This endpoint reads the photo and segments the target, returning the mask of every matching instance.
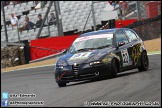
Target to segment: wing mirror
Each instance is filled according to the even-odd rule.
[[[125,43],[126,42],[122,42],[118,43],[118,45],[119,47],[124,45]]]
[[[62,52],[65,53],[67,52],[67,49],[63,49]]]
[[[126,43],[124,42],[120,42],[117,44],[117,48],[124,45]]]

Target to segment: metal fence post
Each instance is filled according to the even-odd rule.
[[[57,1],[57,5],[59,18],[59,23],[60,27],[59,25],[60,29],[60,35],[63,36],[64,35],[63,30],[62,24],[62,20],[60,8],[59,1]]]
[[[30,52],[30,48],[28,40],[24,40],[23,42],[25,46],[24,47],[24,52],[25,60],[25,64],[29,64],[30,59],[31,61]]]
[[[140,9],[139,1],[136,1],[136,4],[137,16],[139,22],[141,20],[141,16]]]
[[[53,3],[53,1],[50,1],[50,3],[47,10],[43,19],[43,22],[41,23],[41,27],[40,27],[37,35],[36,38],[40,38],[39,37],[44,26],[44,24],[48,15],[50,9]]]
[[[85,28],[88,21],[89,17],[91,13],[91,9],[88,16],[88,17],[85,24],[81,34],[83,34]]]
[[[54,1],[55,10],[56,18],[57,23],[56,23],[58,30],[58,34],[59,36],[63,36],[64,35],[62,25],[61,15],[60,10],[59,1]]]
[[[16,24],[17,27],[18,37],[19,43],[20,41],[20,37],[18,29],[18,22],[17,20],[17,26]]]
[[[92,10],[92,15],[93,21],[94,31],[96,31],[96,24],[94,12],[93,1],[92,2],[91,8]]]
[[[56,18],[56,24],[58,32],[58,35],[60,35],[60,30],[59,27],[60,29],[59,25],[60,27],[59,23],[59,19],[58,15],[59,17],[57,10],[58,12],[56,1],[54,1],[54,5]]]
[[[8,41],[8,37],[6,25],[5,18],[5,12],[4,8],[5,2],[3,0],[1,5],[2,5],[3,18],[5,30],[5,35],[7,43]]]
[[[47,17],[47,24],[48,28],[49,38],[51,36],[50,33],[50,29],[48,19],[48,14]]]

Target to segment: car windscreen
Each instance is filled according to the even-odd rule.
[[[77,38],[73,43],[69,49],[68,52],[73,53],[77,52],[78,51],[91,50],[95,49],[99,49],[107,47],[112,46],[113,34],[96,34],[98,35],[93,35],[81,37]]]

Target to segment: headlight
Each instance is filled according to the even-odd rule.
[[[59,61],[58,64],[60,66],[67,66],[67,63],[64,61]]]
[[[58,68],[62,69],[65,68],[61,65],[59,65]]]
[[[92,62],[89,63],[90,66],[102,63],[102,61],[94,61]]]
[[[57,64],[57,68],[62,70],[64,68],[68,65],[67,64],[66,62],[61,60],[62,61],[58,61]]]

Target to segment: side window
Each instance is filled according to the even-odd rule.
[[[116,43],[125,42],[125,44],[128,43],[128,40],[125,35],[123,31],[119,30],[121,31],[117,31],[116,34]]]
[[[137,36],[130,30],[124,30],[126,33],[128,37],[130,42],[136,40],[137,40]]]

